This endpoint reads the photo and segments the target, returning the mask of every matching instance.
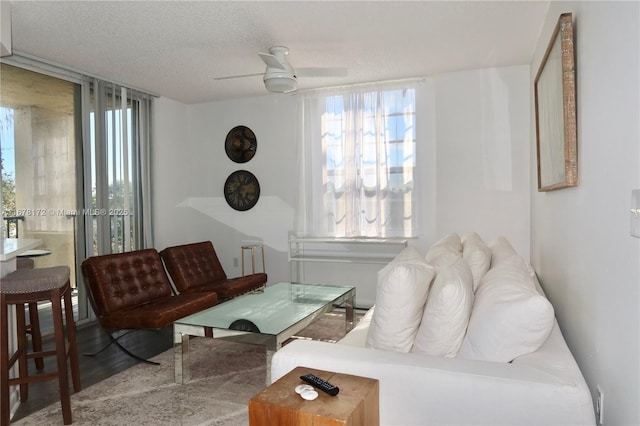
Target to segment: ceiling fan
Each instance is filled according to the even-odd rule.
[[[329,68],[323,67],[299,68],[296,70],[291,66],[287,60],[289,49],[283,46],[276,46],[269,48],[269,53],[257,53],[267,66],[264,73],[259,73],[227,76],[214,78],[216,80],[221,80],[248,77],[263,75],[263,79],[265,86],[269,91],[279,93],[287,93],[295,91],[297,87],[297,77],[335,77],[346,76],[347,72],[346,68]]]

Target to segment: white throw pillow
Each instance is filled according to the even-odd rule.
[[[474,291],[476,290],[482,278],[491,266],[491,251],[478,234],[474,232],[472,232],[465,235],[462,239],[462,256],[468,264],[472,272],[474,283]]]
[[[462,256],[462,243],[460,237],[455,233],[451,233],[441,239],[434,244],[432,246],[428,251],[425,257],[426,262],[435,267],[436,269],[453,264]]]
[[[478,286],[475,291],[478,292],[480,288],[497,283],[502,283],[510,285],[521,285],[530,289],[535,289],[535,282],[530,279],[530,265],[520,256],[515,254],[499,261],[500,263],[491,268],[485,275]]]
[[[515,358],[535,351],[547,340],[554,323],[554,310],[550,302],[535,290],[535,284],[526,270],[515,262],[505,262],[493,268],[487,273],[475,294],[475,299],[466,335],[458,354],[460,358],[504,362],[509,362]],[[513,255],[509,260],[516,259]]]
[[[414,247],[407,247],[397,257],[378,272],[377,279],[377,288],[375,308],[367,336],[366,347],[403,352],[409,352],[413,344],[421,319],[428,292],[435,272],[434,268],[425,262],[424,258]]]
[[[492,267],[498,264],[502,261],[513,255],[517,254],[517,253],[508,240],[504,236],[499,236],[493,241],[488,245],[491,251],[491,267]]]
[[[440,269],[437,274],[429,293],[421,323],[411,352],[418,352],[430,355],[451,357],[456,355],[461,345],[466,332],[474,300],[473,285],[473,278],[470,268],[463,259],[459,259],[454,264]]]
[[[508,240],[503,236],[496,238],[489,246],[491,253],[491,268],[505,261],[509,261],[513,256],[519,256]],[[526,266],[526,268],[531,277],[535,277],[536,275],[535,271],[531,265],[527,262],[523,260]]]

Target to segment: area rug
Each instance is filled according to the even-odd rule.
[[[71,396],[73,425],[209,425],[248,426],[247,402],[265,387],[266,365],[265,347],[261,346],[206,338],[190,338],[191,381],[183,385],[174,383],[173,349],[152,358],[162,365],[138,364]],[[336,341],[345,335],[344,312],[333,312],[325,315],[298,334],[297,338],[309,338],[328,341]],[[12,424],[19,425],[49,425],[62,424],[62,417],[59,401]]]

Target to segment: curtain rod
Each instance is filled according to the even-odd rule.
[[[14,49],[12,55],[1,59],[0,62],[12,65],[19,65],[28,67],[31,71],[43,71],[49,74],[54,74],[55,76],[76,81],[84,79],[98,79],[106,82],[115,84],[140,93],[155,97],[161,97],[157,94],[147,90],[138,88],[110,79],[75,69],[71,67],[57,63],[53,61],[46,60],[30,54],[20,51]]]
[[[298,90],[292,93],[293,95],[300,94],[305,94],[323,91],[327,91],[342,90],[352,88],[357,88],[370,86],[389,85],[393,84],[412,83],[423,83],[426,81],[426,77],[417,77],[413,78],[397,79],[391,80],[379,81],[375,81],[334,86],[325,87],[321,88],[309,89]]]

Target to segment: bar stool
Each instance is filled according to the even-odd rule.
[[[42,352],[42,340],[40,326],[39,322],[38,305],[36,302],[28,303],[30,323],[25,328],[27,333],[31,334],[31,339],[33,352]],[[16,264],[17,269],[34,269],[35,265],[34,259],[30,257],[17,257]],[[35,357],[34,362],[37,370],[44,370],[44,361],[42,357]]]
[[[34,269],[35,265],[35,262],[33,258],[25,257],[17,257],[16,260],[16,268],[19,269]]]
[[[75,324],[73,316],[70,281],[70,269],[66,266],[45,268],[29,269],[19,269],[2,278],[0,286],[0,332],[2,336],[0,343],[0,391],[2,395],[0,403],[1,418],[0,426],[9,425],[10,415],[9,399],[10,395],[10,386],[20,385],[20,401],[28,400],[28,383],[58,378],[64,424],[71,424],[72,420],[68,376],[67,358],[69,359],[73,386],[75,393],[81,389],[80,383]],[[55,350],[48,351],[28,352],[26,335],[27,329],[25,318],[25,305],[46,300],[51,301],[55,340]],[[27,369],[27,359],[56,355],[57,369],[52,372],[29,376]],[[14,354],[10,356],[8,346],[9,321],[8,314],[10,305],[15,305],[18,347]],[[18,377],[9,378],[9,372],[16,361],[18,365]],[[64,298],[64,320],[62,310],[62,302]]]
[[[262,256],[262,272],[266,274],[264,247],[263,245],[256,244],[254,245],[247,245],[241,246],[242,264],[242,276],[245,277],[245,250],[249,250],[251,258],[252,274],[256,274],[255,267],[255,250],[260,248]]]

